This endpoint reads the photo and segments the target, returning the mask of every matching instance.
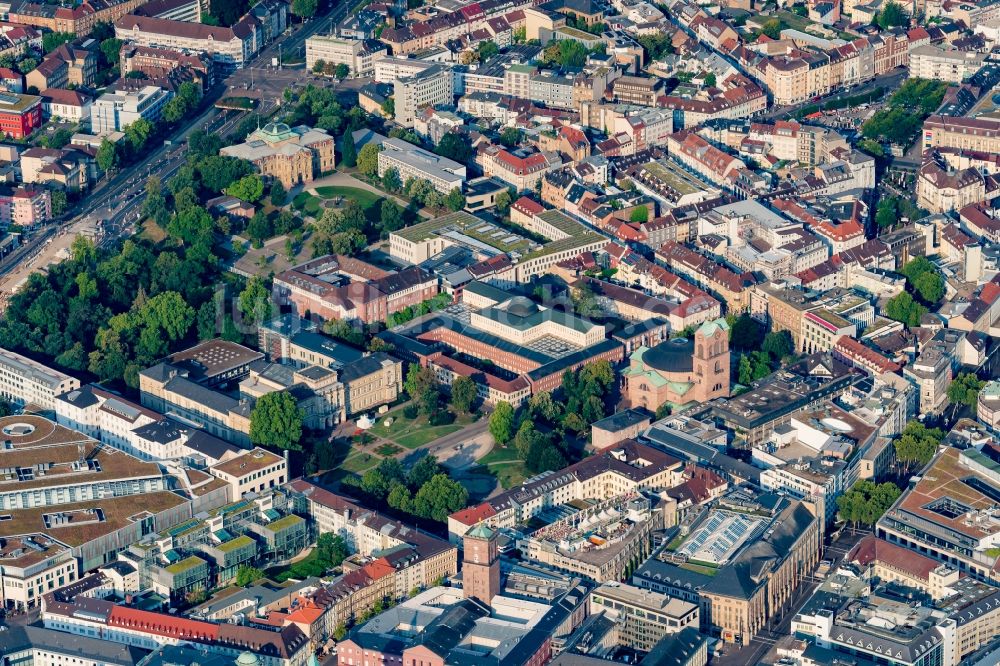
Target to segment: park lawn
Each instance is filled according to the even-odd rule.
[[[379,417],[378,422],[367,432],[373,435],[393,442],[408,449],[415,449],[443,436],[459,431],[465,426],[472,423],[477,419],[475,415],[459,415],[453,423],[436,426],[429,426],[421,416],[415,419],[408,419],[402,414],[404,409],[400,408]],[[393,418],[392,424],[388,427],[383,424],[389,418]]]
[[[481,465],[489,465],[497,463],[516,462],[521,462],[517,453],[513,448],[495,446],[490,452],[476,461]]]
[[[341,463],[340,468],[349,472],[360,474],[375,466],[380,462],[381,458],[362,452],[355,452],[350,455]]]
[[[319,562],[319,550],[314,547],[307,556],[300,561],[284,566],[270,568],[265,571],[265,576],[276,582],[281,583],[293,578],[302,579],[312,576],[322,576],[326,571],[327,567]]]
[[[416,430],[405,435],[398,437],[394,440],[396,443],[409,449],[413,449],[417,448],[446,435],[462,430],[462,426],[457,424],[451,424],[440,426],[428,427]]]
[[[317,197],[307,192],[301,192],[292,199],[292,205],[294,209],[301,211],[313,216],[317,215],[321,206],[321,200]]]
[[[357,202],[366,211],[370,208],[381,202],[384,197],[376,193],[364,189],[344,186],[321,186],[315,188],[316,194],[325,199],[331,199],[339,197]]]

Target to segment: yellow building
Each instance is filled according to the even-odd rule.
[[[320,175],[332,171],[335,165],[334,138],[322,130],[300,126],[292,128],[283,123],[269,123],[250,134],[244,143],[223,148],[219,154],[244,159],[254,164],[261,174],[279,180],[287,190],[298,184],[310,182]]]

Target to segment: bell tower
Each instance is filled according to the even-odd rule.
[[[488,605],[500,591],[500,565],[496,532],[485,525],[481,524],[470,529],[464,537],[462,579],[464,598],[476,598]]]
[[[706,322],[695,331],[694,342],[693,367],[696,380],[699,384],[697,399],[702,402],[719,397],[729,397],[730,379],[730,358],[728,338],[728,327],[724,320],[719,320]]]

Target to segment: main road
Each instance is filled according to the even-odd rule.
[[[133,233],[148,178],[155,177],[165,180],[174,174],[185,161],[186,138],[197,129],[221,133],[229,132],[244,114],[239,112],[218,110],[213,103],[230,91],[259,99],[259,113],[268,114],[279,105],[285,87],[305,80],[309,76],[301,66],[289,68],[271,66],[272,58],[301,55],[307,38],[322,31],[329,32],[347,13],[350,5],[340,1],[329,13],[293,27],[281,37],[264,48],[242,69],[235,71],[208,93],[204,110],[174,132],[169,141],[157,146],[138,162],[116,173],[107,175],[86,195],[72,206],[72,218],[65,222],[57,222],[39,229],[32,238],[0,262],[1,291],[10,293],[25,279],[36,261],[42,266],[57,258],[56,244],[67,247],[80,232],[97,233],[100,245],[111,245],[123,236]],[[51,240],[59,241],[50,248],[45,244]]]

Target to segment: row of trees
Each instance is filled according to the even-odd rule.
[[[385,458],[376,467],[365,472],[361,479],[349,475],[342,482],[378,506],[386,506],[400,513],[435,522],[446,522],[449,514],[465,507],[468,502],[468,491],[459,483],[451,479],[433,456],[428,455],[423,457],[407,471],[396,458]]]

